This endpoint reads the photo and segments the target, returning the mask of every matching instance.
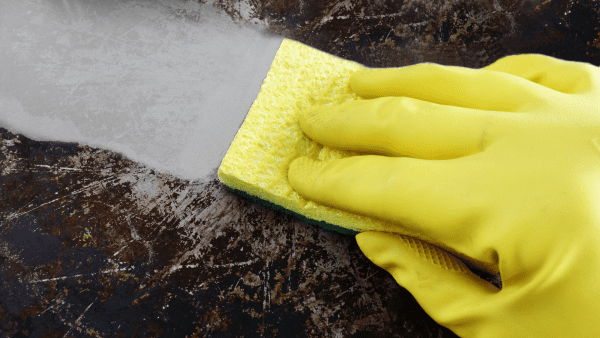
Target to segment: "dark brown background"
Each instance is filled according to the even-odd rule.
[[[168,337],[454,337],[451,332],[432,321],[409,294],[384,271],[374,266],[363,256],[352,237],[326,231],[227,192],[214,175],[204,180],[186,181],[149,169],[111,152],[68,143],[34,141],[0,128],[0,331],[3,337],[123,336]],[[596,1],[533,1],[511,0],[477,1],[374,1],[352,0],[338,3],[312,0],[249,0],[255,18],[270,31],[371,67],[390,67],[427,62],[480,68],[508,54],[537,53],[600,65],[600,3]],[[239,0],[219,1],[214,5],[241,23]],[[182,11],[179,15],[193,21],[196,13]]]

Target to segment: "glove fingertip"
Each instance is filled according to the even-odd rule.
[[[322,161],[316,160],[306,156],[300,157],[292,161],[288,170],[288,179],[292,188],[302,196],[307,197],[311,191],[314,192],[317,187],[316,182],[317,173],[323,164]]]
[[[373,231],[360,232],[355,236],[358,245],[365,256],[375,264],[387,270],[393,265],[393,258],[400,258],[398,257],[390,257],[391,252],[397,244],[397,235],[383,232]]]

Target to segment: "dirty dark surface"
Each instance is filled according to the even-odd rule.
[[[228,192],[217,180],[216,173],[202,180],[188,181],[152,170],[110,151],[69,143],[34,141],[0,128],[0,336],[5,337],[159,337],[455,337],[430,319],[407,291],[397,285],[387,272],[374,266],[360,252],[353,237],[326,231]],[[508,54],[537,53],[600,65],[600,1],[544,1],[498,0],[486,2],[370,1],[326,2],[322,1],[250,0],[254,16],[273,32],[372,67],[389,67],[424,62],[480,68]],[[220,1],[214,5],[241,22],[238,0]],[[193,18],[193,12],[180,15]]]

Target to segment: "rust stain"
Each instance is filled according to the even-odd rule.
[[[597,34],[600,30],[600,6],[597,2],[534,0],[529,1],[505,0],[475,3],[460,1],[447,1],[437,2],[413,0],[401,2],[350,0],[333,3],[319,1],[264,0],[252,2],[254,10],[246,21],[260,20],[269,31],[307,44],[335,55],[373,67],[399,67],[421,62],[431,62],[477,68],[487,65],[503,56],[521,53],[541,53],[569,60],[600,64],[600,57],[597,52]],[[215,5],[236,20],[244,21],[240,11],[241,0],[216,1]]]

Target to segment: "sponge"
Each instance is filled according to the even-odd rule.
[[[359,155],[355,152],[333,149],[314,142],[303,133],[298,122],[298,118],[301,111],[315,105],[335,105],[351,100],[361,100],[349,88],[349,77],[355,71],[366,67],[357,63],[345,60],[291,40],[284,39],[275,57],[258,95],[223,159],[218,171],[219,178],[223,184],[232,190],[263,204],[293,214],[307,222],[346,234],[355,234],[362,231],[373,230],[396,232],[394,225],[389,222],[359,215],[328,207],[303,198],[294,191],[288,180],[288,170],[292,161],[301,156],[307,156],[325,161]]]

